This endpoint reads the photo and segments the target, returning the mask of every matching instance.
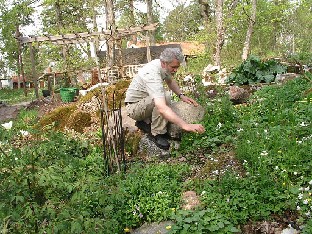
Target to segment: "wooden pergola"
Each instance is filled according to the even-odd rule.
[[[24,75],[22,58],[21,53],[21,45],[28,44],[30,51],[30,56],[32,67],[32,75],[34,83],[35,89],[35,94],[37,98],[39,98],[38,87],[38,77],[35,64],[35,60],[33,47],[33,43],[50,42],[57,45],[77,44],[94,42],[92,43],[96,44],[100,41],[106,41],[113,40],[115,45],[119,48],[121,48],[122,38],[135,34],[143,32],[154,31],[157,27],[158,23],[153,23],[155,24],[132,27],[125,29],[105,30],[100,31],[102,32],[96,32],[88,33],[90,32],[80,33],[75,33],[62,35],[46,36],[34,36],[26,37],[22,37],[18,29],[16,33],[16,38],[18,42],[19,46],[19,64],[22,76],[24,81]],[[98,73],[100,78],[100,68],[99,59],[96,52],[95,57],[97,64]],[[149,46],[147,46],[147,56],[150,55]],[[118,66],[122,67],[122,61],[118,61]],[[123,50],[119,50],[120,53]],[[122,57],[121,53],[119,56]],[[150,60],[150,58],[147,59]]]

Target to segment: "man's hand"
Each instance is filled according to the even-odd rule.
[[[203,133],[205,132],[205,128],[200,124],[185,124],[187,125],[183,125],[182,128],[184,130],[190,132],[199,133]]]
[[[189,104],[192,104],[196,107],[199,105],[196,101],[189,97],[182,95],[181,95],[180,99],[185,102]]]
[[[181,118],[168,106],[167,106],[165,98],[156,98],[154,99],[155,105],[161,115],[170,122],[175,124],[179,126],[184,130],[190,132],[198,133],[202,133],[205,132],[205,128],[200,124],[189,124],[186,122]],[[182,98],[185,100],[194,105],[193,101],[194,102],[198,105],[193,99],[183,96],[181,96],[181,100]]]

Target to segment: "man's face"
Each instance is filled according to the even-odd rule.
[[[180,66],[180,62],[176,59],[175,59],[171,62],[162,62],[162,65],[164,66],[162,66],[166,73],[171,74],[173,76],[177,71]]]

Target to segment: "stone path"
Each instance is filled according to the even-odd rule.
[[[6,122],[7,121],[12,120],[16,118],[19,112],[23,107],[27,107],[30,103],[31,102],[25,102],[14,105],[7,105],[3,103],[0,103],[0,123]]]

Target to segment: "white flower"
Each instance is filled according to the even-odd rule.
[[[294,175],[297,175],[298,173],[299,172],[294,172]]]
[[[305,191],[309,191],[310,189],[310,187],[306,187],[305,190]]]
[[[302,200],[301,199],[303,198],[303,194],[301,192],[298,196],[298,199]]]
[[[16,156],[15,158],[16,162],[18,159]]]
[[[301,127],[305,127],[309,125],[310,124],[304,123],[306,122],[301,122],[300,125]]]
[[[217,126],[217,129],[220,129],[222,126],[223,125],[219,122]]]
[[[22,135],[23,136],[28,136],[29,134],[29,132],[28,131],[20,130],[20,132]]]
[[[311,181],[310,179],[309,184],[312,185],[312,180]]]
[[[1,124],[6,130],[10,130],[12,128],[13,122],[11,121],[3,124]]]
[[[306,216],[310,216],[310,212],[306,212],[305,214]]]
[[[301,210],[300,206],[297,206],[297,210]]]
[[[219,174],[219,170],[216,170],[211,172],[214,174],[217,175]]]
[[[265,128],[264,133],[268,133],[268,130],[266,129]]]
[[[190,81],[193,82],[194,81],[192,76],[190,75],[186,75],[188,76],[185,76],[183,80],[186,82]]]
[[[309,203],[307,199],[305,199],[304,201],[303,199],[303,204],[305,204],[305,205]]]
[[[262,151],[260,155],[263,156],[267,156],[268,154],[268,152],[266,151]]]
[[[202,191],[201,195],[205,195],[206,193],[206,191]]]
[[[244,129],[240,128],[236,130],[238,131],[236,132],[239,132],[244,131],[242,130]]]

